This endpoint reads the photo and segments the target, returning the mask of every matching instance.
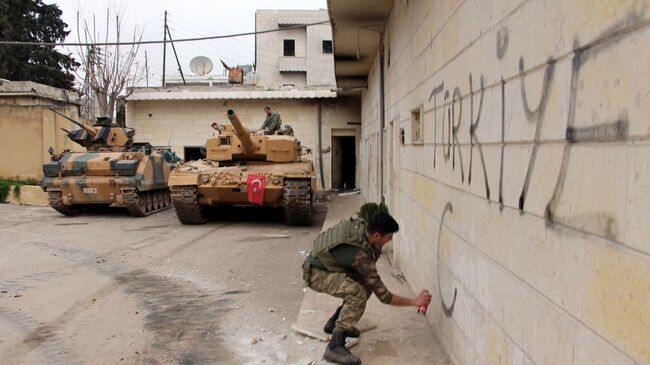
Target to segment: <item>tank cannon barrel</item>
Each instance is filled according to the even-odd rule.
[[[256,149],[253,141],[251,137],[250,132],[247,128],[243,126],[236,113],[231,108],[227,112],[227,116],[233,127],[237,136],[240,138],[242,151],[247,154],[254,153]]]
[[[86,131],[91,137],[91,138],[95,138],[97,134],[97,130],[93,128],[75,120],[63,114],[58,112],[55,110],[50,108],[49,110],[50,110],[56,114],[61,116],[78,126]]]

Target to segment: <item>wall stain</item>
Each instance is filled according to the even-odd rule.
[[[468,179],[468,184],[471,185],[472,177],[472,172],[473,152],[475,144],[479,153],[483,170],[486,194],[486,198],[490,200],[490,191],[485,160],[482,147],[476,134],[481,116],[481,112],[483,108],[484,95],[485,89],[485,79],[482,74],[480,78],[480,95],[478,111],[475,120],[474,117],[474,96],[475,92],[473,88],[472,75],[470,72],[469,77],[470,99],[470,155]]]
[[[504,26],[498,30],[496,34],[497,37],[496,48],[497,57],[500,61],[504,57],[507,51],[509,43],[509,30],[507,26]]]
[[[458,153],[460,166],[461,176],[461,183],[464,183],[464,170],[463,166],[462,153],[458,136],[462,119],[462,97],[460,89],[456,86],[453,91],[452,102],[451,106],[452,116],[451,120],[452,122],[452,146],[453,150],[452,155],[452,170],[455,170],[455,163],[456,149],[458,149]],[[456,119],[455,114],[455,106],[458,102],[458,117],[457,119],[458,123],[455,123]]]
[[[452,214],[453,212],[453,207],[451,202],[447,202],[444,208],[443,212],[441,216],[438,237],[438,242],[436,255],[438,260],[437,267],[437,279],[438,283],[439,295],[445,316],[449,317],[453,314],[456,301],[457,297],[457,289],[458,288],[454,287],[454,291],[453,298],[450,305],[447,305],[444,299],[442,292],[442,288],[440,278],[440,268],[441,264],[440,259],[440,246],[442,231],[444,224],[444,219],[447,213]]]
[[[533,148],[530,159],[523,188],[519,200],[519,209],[523,212],[526,198],[539,146],[539,141],[542,122],[547,105],[549,91],[553,77],[555,66],[555,60],[549,58],[544,74],[541,94],[539,103],[536,109],[532,110],[529,106],[524,82],[525,76],[525,69],[523,56],[519,60],[519,69],[522,101],[527,120],[536,124]]]
[[[590,142],[597,142],[620,141],[625,140],[628,135],[629,125],[626,115],[620,118],[620,119],[613,123],[605,123],[593,126],[577,128],[570,126],[566,128],[566,139],[569,143]]]
[[[429,103],[433,97],[434,102],[434,107],[433,111],[434,115],[434,147],[433,166],[434,170],[436,166],[437,136],[437,100],[436,96],[443,91],[444,87],[444,82],[439,83],[431,92],[429,98]],[[443,117],[444,119],[444,112]]]
[[[499,204],[500,210],[504,210],[503,187],[504,161],[505,143],[505,87],[506,83],[502,76],[501,81],[501,142],[500,165],[500,169],[499,192]]]

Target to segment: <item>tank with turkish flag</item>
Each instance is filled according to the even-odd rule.
[[[302,146],[290,126],[286,124],[273,135],[259,135],[251,131],[239,118],[232,109],[225,112],[231,124],[223,126],[219,135],[208,138],[205,145],[205,159],[189,161],[179,166],[170,174],[169,185],[178,218],[183,224],[201,224],[207,222],[206,207],[220,208],[225,206],[246,205],[284,208],[285,223],[293,225],[307,225],[311,223],[313,199],[316,189],[316,178],[312,161],[306,158],[312,152]]]

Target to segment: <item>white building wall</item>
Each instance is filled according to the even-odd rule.
[[[331,88],[335,88],[334,70],[333,53],[323,53],[322,44],[322,40],[332,40],[331,25],[327,23],[322,25],[309,26],[306,31],[307,37],[307,85],[311,87],[316,87],[321,86]],[[324,19],[327,20],[327,14]]]
[[[322,54],[322,40],[332,40],[331,26],[327,23],[296,29],[287,29],[275,32],[264,33],[256,35],[256,53],[257,71],[259,78],[258,85],[272,89],[276,89],[284,85],[293,85],[299,89],[321,87],[334,88],[335,84],[333,58],[333,54]],[[279,29],[279,22],[294,22],[298,24],[305,24],[329,20],[327,10],[256,10],[256,31]],[[280,63],[282,58],[300,65],[304,65],[304,71],[294,72],[280,72]],[[283,39],[295,39],[295,57],[284,57]]]
[[[386,108],[387,136],[386,159],[387,201],[402,227],[395,241],[395,258],[414,289],[427,288],[435,295],[427,317],[457,364],[650,364],[650,227],[647,223],[650,204],[650,125],[647,121],[650,109],[650,47],[650,10],[646,1],[518,0],[416,1],[396,0],[389,18],[386,36]],[[375,66],[369,76],[369,88],[362,98],[362,171],[366,200],[378,201],[379,73]],[[411,143],[410,111],[422,105],[424,144]],[[405,144],[399,143],[400,129],[404,130]]]

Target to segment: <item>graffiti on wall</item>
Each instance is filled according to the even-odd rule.
[[[439,294],[444,314],[449,318],[453,313],[457,297],[457,289],[455,286],[453,292],[453,297],[448,305],[445,300],[442,291],[440,270],[441,266],[441,262],[440,247],[442,239],[442,234],[444,226],[444,220],[447,214],[453,214],[453,205],[448,201],[443,210],[441,217],[438,234],[438,242],[436,255],[438,260],[437,267],[437,278],[438,282]]]
[[[544,70],[540,90],[536,93],[531,93],[526,86],[527,71],[524,57],[520,56],[518,62],[518,76],[512,81],[506,81],[502,76],[500,82],[492,86],[500,89],[500,161],[486,161],[482,145],[477,133],[483,117],[484,98],[487,81],[481,74],[477,86],[472,72],[468,74],[469,88],[465,98],[469,98],[469,114],[463,114],[463,95],[459,86],[445,87],[444,80],[435,83],[428,100],[433,103],[434,142],[433,155],[433,169],[451,169],[462,185],[470,185],[476,181],[474,166],[479,166],[485,188],[485,198],[490,200],[490,182],[488,178],[487,163],[499,163],[498,202],[501,210],[504,206],[504,169],[509,168],[504,160],[506,144],[505,134],[506,126],[506,87],[518,86],[524,117],[510,123],[525,123],[534,125],[534,134],[530,143],[532,147],[525,169],[525,177],[521,186],[516,190],[520,192],[516,206],[523,214],[536,166],[541,140],[541,132],[549,105],[550,95],[556,73],[557,60],[549,58],[545,64],[536,67]],[[576,111],[581,88],[581,71],[584,65],[601,52],[628,34],[615,27],[585,46],[574,45],[572,64],[564,147],[557,175],[549,177],[555,180],[554,188],[545,208],[545,219],[548,226],[564,222],[557,212],[563,196],[571,160],[571,151],[577,143],[609,142],[626,141],[629,134],[629,121],[624,108],[616,119],[583,127],[577,127]],[[438,236],[438,286],[442,307],[446,316],[452,316],[457,296],[457,288],[453,285],[453,298],[445,298],[440,273],[440,243],[443,231],[445,217],[453,213],[453,205],[448,201],[441,215]],[[469,159],[467,180],[465,180],[462,151],[458,137],[463,123],[469,132]],[[503,59],[508,50],[509,31],[505,27],[497,31],[496,54],[499,60]],[[615,221],[611,218],[599,227],[594,228],[592,233],[601,235],[612,240],[616,239]],[[443,162],[437,160],[438,149],[442,150]],[[531,94],[539,95],[538,100],[529,100]],[[549,178],[544,174],[536,174],[544,179]]]
[[[474,167],[478,158],[485,191],[485,197],[490,200],[491,190],[486,159],[477,133],[483,116],[484,97],[487,82],[484,74],[480,76],[479,86],[475,88],[474,75],[470,72],[468,76],[469,94],[464,98],[469,98],[469,114],[463,114],[463,93],[459,86],[445,88],[445,81],[440,81],[430,92],[429,101],[433,103],[433,132],[434,136],[433,169],[451,167],[452,171],[457,171],[461,183],[470,185],[476,180]],[[557,206],[568,167],[570,151],[573,144],[584,142],[626,140],[628,133],[628,121],[624,114],[617,120],[587,127],[575,127],[576,96],[579,92],[580,68],[590,56],[602,50],[605,45],[599,43],[597,47],[577,47],[574,55],[571,84],[568,119],[566,124],[565,151],[562,164],[553,196],[549,201],[546,217],[552,224],[554,217],[553,211]],[[533,124],[535,129],[532,139],[532,150],[529,157],[524,180],[521,187],[517,206],[523,213],[540,146],[540,136],[549,102],[549,96],[555,74],[556,60],[550,57],[543,66],[544,71],[539,100],[532,102],[525,84],[527,74],[524,57],[520,56],[518,67],[518,84],[520,90],[521,102],[525,117],[521,122]],[[499,171],[499,204],[504,205],[503,188],[505,146],[506,87],[510,84],[501,78],[501,152]],[[466,180],[465,169],[459,136],[464,123],[469,135],[469,161]],[[507,50],[507,28],[497,31],[497,54],[501,59]],[[441,166],[438,160],[438,149],[441,149],[445,164]]]

